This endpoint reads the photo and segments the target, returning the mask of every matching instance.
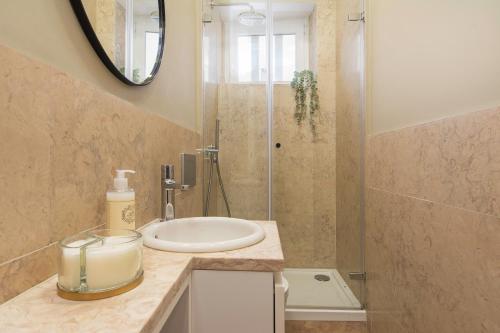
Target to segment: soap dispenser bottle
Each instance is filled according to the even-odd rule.
[[[129,188],[128,184],[128,180],[126,177],[126,173],[130,173],[135,174],[135,171],[131,170],[116,170],[116,178],[114,178],[114,188],[107,192],[107,214],[106,227],[110,229],[130,229],[135,230],[135,193],[133,189]]]

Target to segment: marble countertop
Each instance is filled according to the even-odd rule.
[[[109,333],[148,332],[157,326],[161,316],[167,309],[193,269],[264,271],[281,271],[284,267],[284,261],[276,223],[271,221],[257,221],[265,230],[266,238],[261,242],[249,247],[232,251],[200,254],[163,252],[144,247],[144,281],[135,289],[121,295],[106,299],[87,302],[79,302],[66,300],[57,296],[56,291],[57,276],[53,276],[0,306],[0,332],[104,332]]]

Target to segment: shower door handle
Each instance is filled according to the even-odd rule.
[[[348,275],[351,280],[358,280],[365,281],[366,279],[366,273],[362,272],[349,272]]]
[[[365,22],[365,13],[363,12],[359,12],[361,13],[356,13],[348,14],[348,16],[347,20],[353,22],[360,21]]]

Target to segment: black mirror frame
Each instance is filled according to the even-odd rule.
[[[119,80],[128,85],[133,86],[143,86],[147,85],[153,81],[159,70],[163,56],[165,33],[165,11],[164,0],[158,0],[159,22],[159,49],[156,61],[151,73],[142,83],[137,83],[129,79],[119,71],[111,60],[102,46],[89,20],[82,2],[81,0],[69,0],[75,14],[87,38],[95,51],[101,60],[111,73],[113,73]]]

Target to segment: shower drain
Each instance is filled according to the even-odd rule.
[[[318,274],[314,276],[315,279],[322,282],[330,281],[330,277],[328,275],[322,274]]]

